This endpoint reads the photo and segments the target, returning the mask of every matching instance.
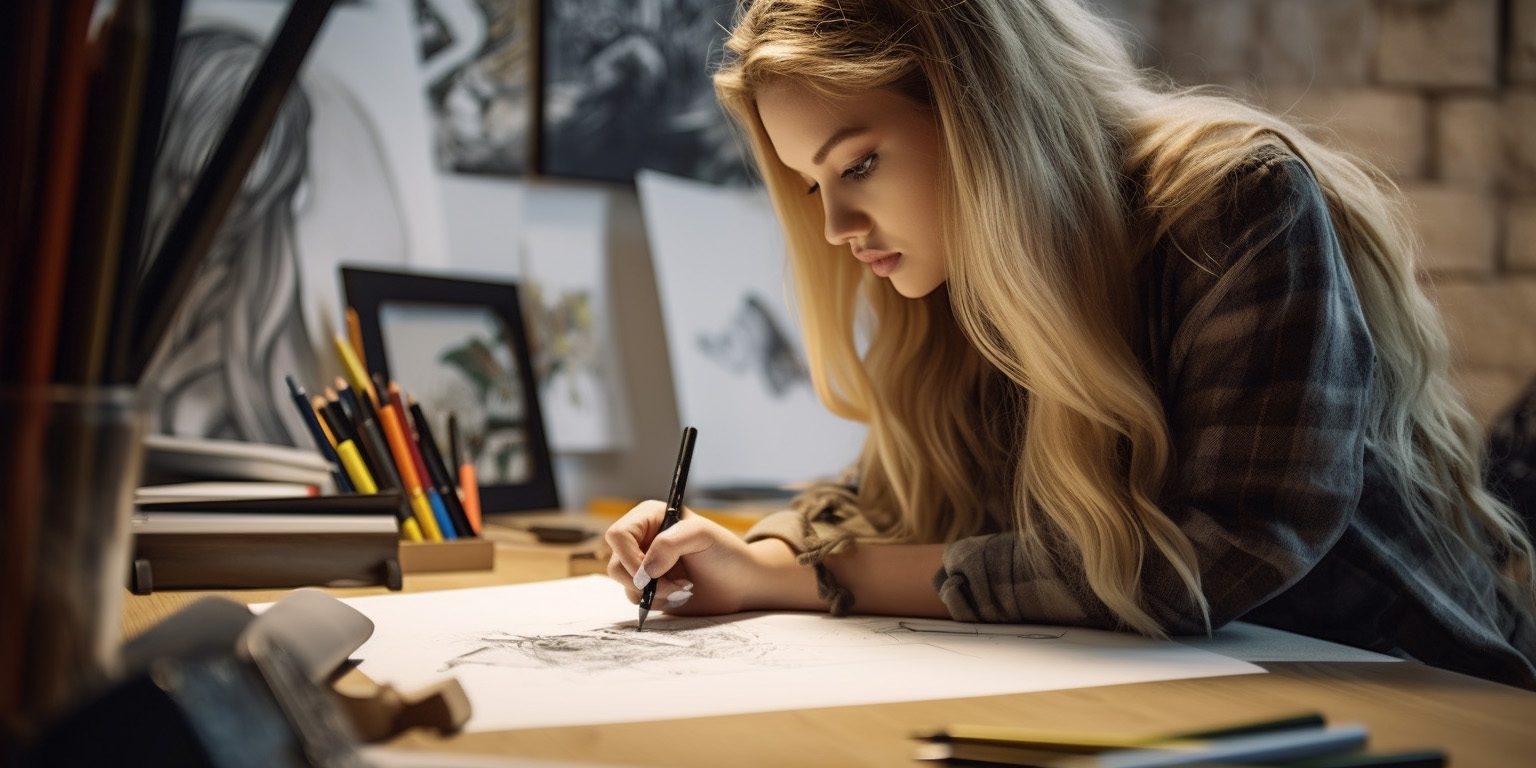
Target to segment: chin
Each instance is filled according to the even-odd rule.
[[[936,282],[930,280],[919,282],[891,279],[892,287],[903,297],[911,299],[922,299],[943,285],[945,281],[941,279]]]

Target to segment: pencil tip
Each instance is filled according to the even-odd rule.
[[[643,626],[648,614],[648,610],[644,607],[639,607],[639,616],[637,624],[637,632],[643,630]]]

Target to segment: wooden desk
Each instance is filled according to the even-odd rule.
[[[443,737],[422,730],[404,734],[392,743],[407,748],[645,766],[913,766],[911,732],[952,723],[1009,724],[1078,731],[1167,730],[1316,709],[1334,723],[1361,723],[1368,727],[1372,751],[1420,748],[1441,748],[1455,768],[1522,766],[1536,763],[1536,692],[1530,692],[1412,663],[1265,663],[1270,673],[973,698],[801,710],[642,723],[533,729]],[[405,575],[406,591],[424,591],[544,580],[569,575],[571,549],[499,542],[494,571]],[[126,598],[124,630],[134,635],[207,592],[163,592]],[[246,603],[276,601],[284,591],[242,591],[218,593]],[[330,589],[338,597],[388,593],[381,587]],[[509,691],[507,695],[533,695],[537,693]]]

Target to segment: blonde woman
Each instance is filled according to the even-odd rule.
[[[637,602],[642,585],[659,578],[657,607],[680,614],[799,609],[1120,628],[1157,636],[1207,633],[1237,618],[1536,688],[1533,549],[1521,522],[1480,485],[1480,435],[1447,380],[1447,344],[1434,308],[1415,281],[1414,244],[1390,186],[1368,168],[1312,141],[1282,121],[1221,97],[1174,90],[1136,69],[1116,33],[1073,0],[758,0],[741,9],[715,84],[721,101],[748,137],[787,238],[793,286],[816,390],[832,412],[869,424],[868,439],[846,483],[812,491],[741,538],[692,513],[660,536],[661,502],[643,502],[609,529],[610,572]]]

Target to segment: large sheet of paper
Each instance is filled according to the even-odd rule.
[[[1078,628],[980,624],[881,617],[835,617],[806,613],[750,614],[695,619],[652,614],[641,633],[635,630],[636,608],[625,600],[620,586],[605,578],[595,576],[530,584],[346,599],[376,624],[373,636],[355,654],[368,677],[409,692],[452,676],[458,678],[473,704],[469,732],[693,717],[765,711],[989,695],[1260,672],[1256,665],[1173,642]]]

